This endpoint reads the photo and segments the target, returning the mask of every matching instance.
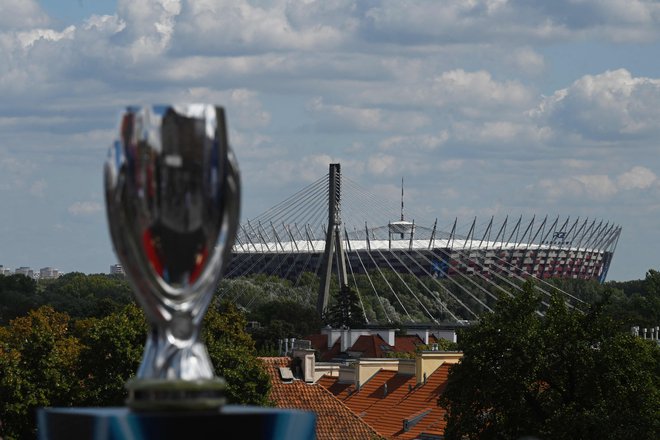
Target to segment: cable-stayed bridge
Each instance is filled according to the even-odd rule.
[[[263,213],[241,225],[226,276],[231,277],[255,274],[276,275],[297,284],[306,273],[319,277],[318,311],[322,313],[327,307],[332,283],[340,294],[350,288],[357,293],[366,319],[385,321],[399,320],[456,321],[476,319],[481,312],[490,311],[500,295],[512,295],[519,291],[525,279],[536,278],[536,288],[547,299],[554,288],[546,279],[563,278],[605,280],[622,227],[600,219],[561,217],[507,217],[497,222],[493,217],[480,223],[474,218],[463,224],[456,218],[444,224],[436,219],[421,219],[404,212],[403,185],[400,212],[396,203],[385,201],[341,174],[339,164],[330,164],[329,173]],[[415,318],[409,311],[411,297],[422,315]],[[563,291],[569,305],[578,306],[582,301]],[[367,313],[364,303],[371,304],[371,313]]]

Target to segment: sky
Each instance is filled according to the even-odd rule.
[[[129,104],[207,102],[226,107],[230,141],[238,159],[243,184],[242,219],[254,217],[327,173],[330,162],[340,162],[343,175],[392,203],[393,219],[398,214],[401,177],[406,179],[406,213],[449,223],[456,217],[468,225],[476,215],[480,219],[541,215],[604,219],[623,228],[608,278],[615,280],[640,279],[660,261],[660,2],[648,0],[465,0],[425,1],[277,0],[273,1],[165,0],[0,0],[0,264],[8,268],[53,266],[63,272],[107,273],[116,260],[109,237],[103,196],[102,170],[109,146],[116,137],[119,111]]]

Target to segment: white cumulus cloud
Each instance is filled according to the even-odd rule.
[[[626,190],[635,189],[644,189],[649,187],[657,181],[657,175],[647,168],[642,166],[636,166],[618,176],[617,181],[619,187]]]
[[[37,1],[33,0],[0,0],[0,29],[4,30],[15,29],[20,29],[40,27],[47,25],[50,21],[46,13],[42,10]]]
[[[574,82],[570,87],[556,91],[553,95],[544,99],[534,114],[554,127],[581,134],[586,137],[595,139],[630,138],[660,134],[660,105],[660,80],[644,77],[633,77],[631,73],[624,68],[595,75],[586,75]]]

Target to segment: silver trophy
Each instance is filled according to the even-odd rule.
[[[216,377],[206,347],[200,340],[200,326],[231,252],[238,224],[240,204],[240,181],[238,169],[228,142],[223,108],[209,105],[188,105],[129,107],[121,115],[118,139],[110,150],[105,169],[105,187],[107,212],[111,236],[119,259],[151,326],[140,367],[135,378],[127,383],[129,407],[140,410],[159,409],[213,409],[224,404],[225,380]]]

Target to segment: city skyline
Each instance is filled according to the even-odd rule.
[[[103,200],[102,167],[116,132],[119,111],[128,104],[181,102],[208,102],[226,106],[230,138],[242,172],[243,188],[242,220],[254,217],[327,173],[329,163],[340,162],[343,174],[391,203],[392,220],[399,215],[401,177],[406,179],[406,218],[438,219],[439,224],[450,224],[456,216],[467,224],[474,218],[537,216],[607,219],[623,228],[608,276],[610,280],[640,279],[660,262],[660,164],[657,141],[660,130],[660,5],[653,1],[588,1],[526,2],[489,0],[434,2],[285,0],[274,2],[251,1],[107,0],[98,1],[0,0],[0,48],[6,61],[0,68],[0,235],[0,262],[8,267],[55,267],[64,272],[106,273],[116,260],[109,237]]]

